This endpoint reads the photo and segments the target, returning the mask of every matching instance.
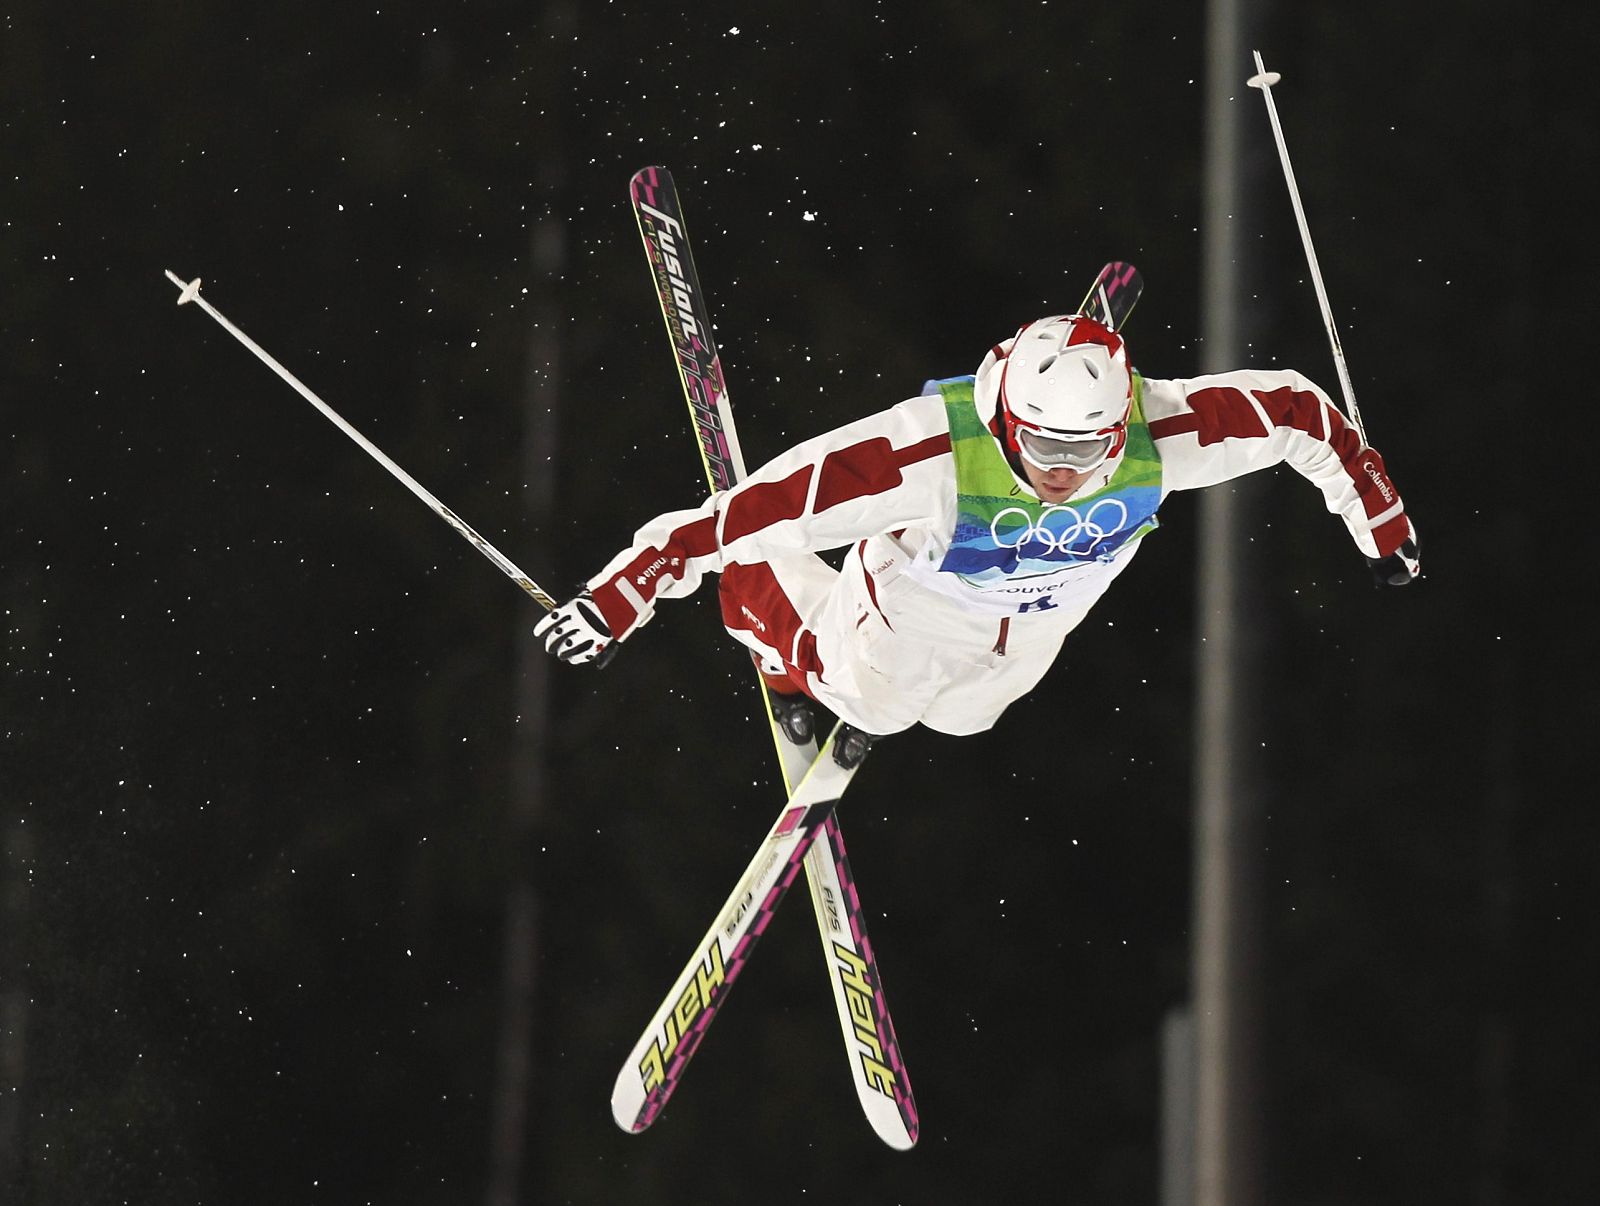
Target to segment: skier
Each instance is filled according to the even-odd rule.
[[[1216,484],[1285,462],[1321,490],[1328,510],[1341,517],[1380,585],[1404,585],[1420,574],[1417,536],[1380,456],[1364,442],[1322,390],[1295,371],[1243,370],[1188,379],[1147,380],[1131,368],[1122,337],[1090,317],[1041,317],[989,351],[975,375],[928,383],[922,395],[800,444],[696,508],[659,515],[575,597],[543,617],[536,629],[551,654],[573,664],[586,664],[648,622],[659,599],[688,595],[708,572],[719,573],[722,619],[730,634],[751,650],[791,740],[810,740],[812,699],[858,730],[854,742],[836,743],[835,756],[858,761],[873,738],[920,724],[954,736],[983,731],[1042,678],[1070,633],[1133,558],[1168,494]],[[839,572],[814,554],[849,546]]]

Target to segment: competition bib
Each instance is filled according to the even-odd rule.
[[[1161,499],[1161,465],[1142,413],[1142,379],[1134,375],[1134,394],[1122,460],[1106,485],[1093,494],[1050,505],[1029,493],[1016,491],[1016,480],[994,438],[976,415],[971,376],[936,382],[946,406],[957,479],[957,520],[950,546],[937,570],[957,576],[968,589],[986,592],[1003,588],[1021,578],[1052,576],[1085,563],[1110,561],[1121,548],[1157,527],[1156,511]]]

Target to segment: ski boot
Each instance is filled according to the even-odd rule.
[[[798,688],[781,663],[768,664],[752,650],[751,658],[766,687],[776,726],[785,739],[796,745],[803,746],[813,741],[815,736],[815,720],[809,706],[809,697]]]
[[[777,727],[784,738],[793,744],[803,746],[813,741],[815,736],[815,721],[806,696],[799,692],[784,694],[769,687],[767,694]]]
[[[846,723],[841,723],[832,748],[833,759],[842,769],[853,770],[858,767],[878,738]]]

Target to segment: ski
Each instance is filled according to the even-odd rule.
[[[879,1139],[900,1151],[915,1146],[919,1131],[919,1117],[883,989],[837,815],[830,812],[804,860],[816,921],[830,972],[830,982],[860,1106]],[[792,795],[814,761],[815,744],[797,745],[780,734],[774,715],[768,712],[787,792]]]
[[[830,812],[803,857],[836,1007],[860,1104],[875,1132],[890,1146],[905,1150],[917,1142],[918,1118],[837,820]],[[745,478],[745,469],[703,291],[697,275],[677,193],[669,171],[648,166],[630,181],[630,193],[711,489],[726,490]],[[819,754],[814,741],[798,745],[782,734],[768,688],[759,682],[787,793],[793,798],[814,768]],[[641,1125],[624,1124],[627,1129],[640,1129],[652,1120],[675,1082],[675,1077]]]
[[[1143,277],[1133,265],[1123,262],[1110,262],[1102,268],[1080,307],[1078,313],[1097,320],[1113,331],[1121,330],[1143,292]]]
[[[720,1007],[855,772],[833,760],[832,745],[846,726],[840,721],[787,801],[717,917],[630,1053],[615,1082],[611,1100],[614,1119],[622,1129],[636,1133],[648,1127],[660,1113]]]
[[[712,335],[708,307],[704,302],[672,177],[664,167],[648,167],[637,172],[630,181],[630,196],[657,289],[660,307],[677,360],[682,387],[693,418],[708,478],[714,491],[730,490],[747,473],[734,430],[718,352]]]

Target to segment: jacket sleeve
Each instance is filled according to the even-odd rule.
[[[1323,390],[1297,372],[1245,370],[1182,380],[1147,380],[1143,409],[1162,461],[1164,491],[1202,488],[1284,462],[1321,490],[1327,509],[1342,518],[1359,550],[1367,557],[1387,557],[1414,533],[1400,495],[1388,474],[1381,456],[1364,442]]]
[[[941,399],[913,398],[893,408],[802,443],[750,474],[735,488],[713,495],[695,508],[663,514],[640,528],[631,546],[620,553],[587,584],[612,633],[623,640],[653,615],[655,600],[692,594],[706,573],[720,572],[728,563],[754,563],[841,547],[878,533],[929,524],[939,515],[952,471],[949,433]]]

